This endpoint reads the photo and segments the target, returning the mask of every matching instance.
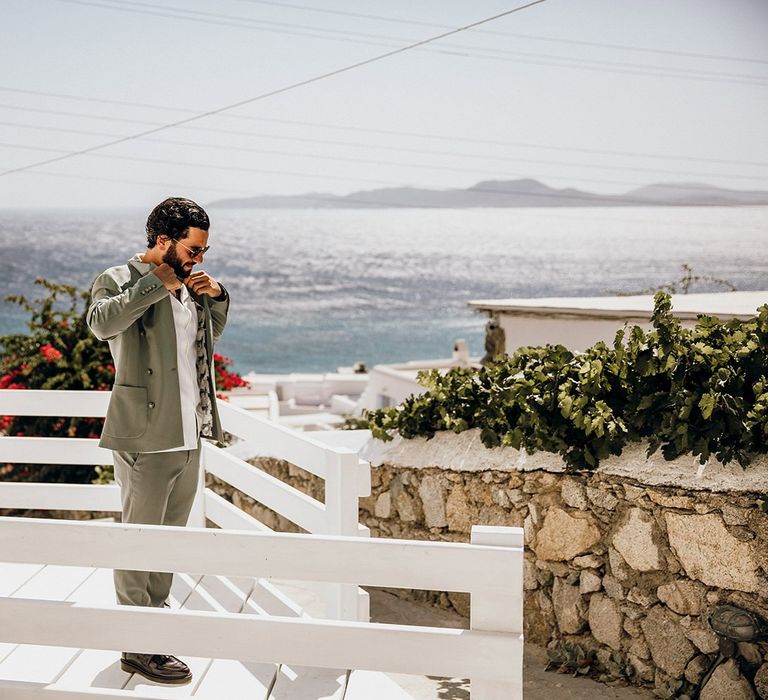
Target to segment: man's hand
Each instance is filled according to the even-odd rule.
[[[223,291],[217,281],[211,277],[205,272],[201,270],[191,273],[184,282],[190,290],[199,295],[206,294],[214,298],[220,296]]]
[[[163,263],[152,270],[152,274],[158,277],[165,287],[170,291],[174,291],[181,288],[182,284],[172,267],[166,263]]]

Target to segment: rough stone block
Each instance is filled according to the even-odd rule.
[[[535,537],[536,533],[535,526],[532,518],[529,513],[525,518],[523,523],[524,537],[524,543],[529,546],[533,541]]]
[[[762,700],[768,700],[768,661],[759,668],[754,678],[754,682],[758,697]]]
[[[499,506],[504,508],[508,508],[511,504],[510,500],[505,489],[499,488],[494,489],[492,495],[493,503]]]
[[[534,563],[531,559],[527,558],[524,560],[523,579],[523,590],[534,590],[538,587],[537,574],[537,570]]]
[[[650,651],[648,646],[644,639],[638,638],[633,640],[629,648],[628,652],[642,659],[646,660],[650,658]]]
[[[588,503],[585,491],[585,487],[580,483],[574,479],[570,478],[563,479],[561,490],[561,496],[563,500],[568,506],[581,510],[587,510]]]
[[[644,589],[638,586],[636,586],[631,589],[627,595],[627,600],[643,607],[649,607],[659,601],[658,600],[656,594],[651,590]]]
[[[627,484],[625,484],[623,488],[624,488],[624,495],[627,500],[633,501],[641,497],[645,493],[645,489]]]
[[[623,626],[625,631],[630,637],[636,638],[640,636],[641,632],[640,626],[636,621],[631,619],[627,617],[624,620]]]
[[[678,616],[660,606],[655,606],[649,610],[647,615],[640,624],[654,662],[661,669],[674,678],[679,678],[683,675],[688,662],[694,655],[695,649],[685,635]]]
[[[621,646],[622,628],[622,618],[617,606],[612,600],[603,594],[597,593],[591,597],[589,608],[589,624],[593,637],[598,641],[610,647],[615,650],[619,650]]]
[[[678,580],[659,586],[656,593],[660,601],[666,605],[675,612],[682,615],[699,615],[705,608],[706,587],[699,582],[684,580]]]
[[[394,499],[394,504],[401,522],[406,523],[415,522],[419,520],[417,507],[413,498],[404,490],[401,490]]]
[[[658,544],[659,536],[652,515],[639,508],[631,508],[624,517],[612,540],[613,547],[618,551],[629,566],[633,569],[642,572],[660,570],[663,562]]]
[[[758,589],[757,564],[751,543],[741,542],[729,533],[720,517],[716,514],[700,515],[684,515],[673,513],[665,513],[670,545],[680,561],[689,578],[696,579],[710,586],[754,593]]]
[[[418,493],[421,500],[424,513],[425,523],[427,527],[435,527],[440,528],[448,526],[445,505],[445,490],[439,477],[435,476],[425,476],[419,485]]]
[[[517,488],[512,489],[507,489],[506,493],[509,500],[513,505],[517,505],[524,501],[525,496],[521,489]]]
[[[380,494],[377,499],[374,508],[374,513],[376,517],[383,518],[390,518],[392,510],[391,503],[391,495],[389,491],[387,491]]]
[[[629,578],[631,571],[621,554],[613,547],[608,547],[608,559],[610,571],[613,576],[620,581],[624,581]]]
[[[553,506],[547,513],[542,527],[537,536],[535,548],[538,558],[559,561],[572,559],[576,556],[587,552],[600,541],[601,533],[593,518],[589,516],[577,517],[571,515],[559,508]]]
[[[742,676],[736,663],[733,659],[729,659],[717,667],[700,694],[700,700],[754,700],[755,695],[747,679]]]
[[[552,601],[559,629],[562,634],[576,634],[580,632],[584,625],[582,614],[585,608],[578,586],[569,585],[555,577],[552,595]]]
[[[592,554],[575,557],[572,562],[574,565],[580,568],[599,568],[602,564],[601,558]]]
[[[685,631],[686,636],[702,653],[709,654],[716,653],[719,648],[719,643],[717,635],[707,626],[698,623],[690,625]]]
[[[469,618],[470,616],[470,596],[468,593],[458,592],[448,592],[447,596],[451,604],[458,613],[464,617]]]
[[[524,607],[525,613],[523,617],[524,631],[526,642],[544,646],[551,641],[555,626],[554,610],[551,602],[544,592],[540,589],[536,591],[525,594]]]
[[[581,572],[579,579],[579,589],[581,594],[585,594],[600,591],[602,587],[601,577],[589,569],[586,569]]]
[[[615,577],[607,575],[602,578],[602,584],[608,596],[615,600],[624,600],[624,590],[620,582]]]
[[[619,503],[619,499],[612,493],[604,488],[586,487],[586,495],[590,502],[596,507],[608,510],[614,510]]]
[[[469,533],[473,522],[472,511],[468,503],[463,487],[457,483],[451,490],[446,501],[446,517],[449,529],[458,532]]]
[[[749,510],[727,503],[725,503],[722,508],[723,521],[728,525],[743,526],[748,525],[749,519]]]

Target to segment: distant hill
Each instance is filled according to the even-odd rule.
[[[221,199],[208,204],[213,207],[228,208],[453,208],[502,207],[623,206],[715,206],[768,205],[768,191],[741,191],[694,183],[665,183],[648,185],[620,195],[602,195],[572,188],[556,189],[532,179],[515,180],[488,180],[464,189],[431,190],[412,187],[385,188],[354,192],[347,195],[337,195],[325,193],[310,193],[299,195],[267,195]]]

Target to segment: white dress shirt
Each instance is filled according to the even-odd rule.
[[[180,401],[184,442],[181,446],[157,452],[167,452],[197,449],[203,419],[196,365],[197,355],[195,345],[198,327],[198,310],[185,285],[180,288],[180,299],[171,291],[170,298],[173,314],[176,339],[177,372],[179,381]],[[141,254],[137,254],[129,261],[141,274],[147,274],[150,270],[150,265],[141,261]]]

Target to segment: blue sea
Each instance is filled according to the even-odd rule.
[[[231,320],[217,350],[233,358],[238,372],[329,372],[360,360],[370,366],[378,363],[450,356],[454,339],[466,338],[473,354],[482,354],[484,317],[466,307],[471,299],[593,295],[635,291],[680,279],[684,263],[690,265],[696,275],[726,279],[740,290],[768,289],[768,207],[648,207],[640,208],[588,208],[341,210],[282,210],[208,209],[211,219],[210,250],[202,267],[227,286],[232,295]],[[87,289],[97,273],[145,249],[144,225],[146,210],[4,210],[0,230],[0,298],[17,293],[36,296],[35,278],[39,276]],[[0,334],[24,330],[25,316],[13,305],[0,301]],[[724,287],[705,279],[690,291],[715,291]]]

